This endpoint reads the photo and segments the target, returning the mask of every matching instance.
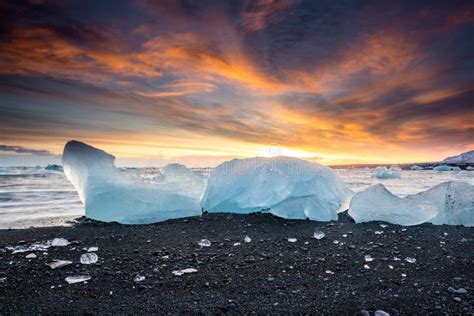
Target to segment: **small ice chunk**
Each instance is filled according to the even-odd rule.
[[[87,251],[90,252],[96,252],[100,249],[97,247],[89,247]]]
[[[409,168],[413,171],[419,171],[424,170],[424,168],[420,166],[416,165],[414,165]]]
[[[71,243],[66,239],[62,238],[54,238],[51,242],[51,246],[54,247],[62,247],[67,246]]]
[[[448,292],[456,294],[467,294],[467,290],[463,288],[456,289],[452,287],[448,287]]]
[[[172,272],[172,274],[176,276],[180,276],[184,274],[194,273],[198,271],[197,269],[193,268],[185,268],[187,269],[177,270]]]
[[[388,267],[393,270],[395,268],[391,265],[388,266]]]
[[[200,247],[209,247],[211,246],[211,242],[207,239],[201,239],[203,240],[199,241],[199,243],[198,243]]]
[[[144,275],[138,274],[134,277],[133,281],[134,279],[134,282],[141,282],[145,280],[147,278]]]
[[[315,231],[313,235],[315,239],[318,239],[319,240],[324,238],[325,237],[325,233],[321,231],[317,231],[319,230]]]
[[[402,273],[401,276],[405,278],[407,275],[404,273]]]
[[[334,272],[330,270],[326,270],[325,273],[328,274],[334,274]]]
[[[365,269],[370,269],[370,266],[366,264],[364,266]]]
[[[375,178],[380,179],[392,179],[401,178],[401,177],[397,170],[388,169],[385,167],[378,167],[375,169],[376,173],[374,175]]]
[[[288,238],[288,242],[294,243],[298,241],[297,240],[296,238]]]
[[[408,257],[404,259],[406,260],[405,261],[409,262],[410,263],[415,263],[416,261],[416,259],[414,258]]]
[[[334,244],[339,244],[339,241],[338,240],[334,240],[333,243]]]
[[[239,246],[242,244],[240,242],[236,242],[232,245],[235,246]]]
[[[384,228],[388,227],[388,226],[384,224],[382,224],[378,225],[382,228]]]
[[[364,259],[366,262],[370,262],[374,260],[374,258],[373,258],[369,255],[365,255]]]
[[[382,310],[379,310],[375,311],[375,312],[374,316],[390,316],[390,314]]]
[[[37,258],[37,255],[33,253],[31,253],[27,255],[26,256],[25,258],[29,259],[33,259]]]
[[[251,238],[249,236],[245,236],[244,241],[244,242],[249,243],[251,242]]]
[[[435,167],[432,169],[439,172],[452,171],[461,171],[461,169],[460,168],[456,166],[452,167],[447,165],[440,165]]]
[[[375,231],[374,233],[377,235],[379,235],[383,234],[383,231]]]
[[[72,261],[64,260],[55,260],[47,264],[51,269],[55,269],[59,268],[72,264]]]
[[[80,275],[78,276],[72,276],[65,278],[65,280],[68,284],[72,284],[84,282],[88,281],[92,278],[90,276],[86,275]]]
[[[97,263],[98,259],[98,258],[97,254],[92,252],[87,252],[89,253],[83,254],[81,255],[80,260],[81,264],[90,265],[88,264],[93,264]]]

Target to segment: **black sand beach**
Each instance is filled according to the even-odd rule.
[[[455,226],[435,226],[428,224],[409,227],[378,223],[354,224],[347,221],[325,223],[280,219],[267,214],[238,215],[232,214],[206,214],[201,217],[175,220],[151,225],[133,226],[100,223],[85,220],[71,227],[34,228],[22,230],[0,230],[0,314],[55,314],[218,313],[292,313],[357,315],[364,311],[384,310],[392,315],[418,315],[425,314],[472,315],[474,311],[474,229]],[[5,247],[48,240],[57,237],[62,237],[74,242],[70,246],[49,248],[47,255],[36,251],[37,259],[26,259],[27,253],[13,253]],[[97,246],[98,264],[84,265],[78,261],[84,249]],[[65,277],[90,274],[91,280],[86,283],[66,284]],[[72,260],[74,264],[53,270],[47,264],[54,259]],[[197,272],[176,276],[171,272],[193,267]],[[198,242],[205,237],[212,242],[211,247],[199,247]],[[325,238],[318,240],[312,237],[315,230],[325,232]],[[140,283],[133,280],[138,274],[146,277]],[[466,293],[451,293],[453,289],[464,288]],[[247,234],[251,239],[250,244],[243,241]],[[371,256],[374,260],[366,262],[365,255]],[[297,242],[290,242],[287,238],[296,238]],[[417,259],[412,264],[406,258]]]

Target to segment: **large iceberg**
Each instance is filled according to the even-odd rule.
[[[72,182],[85,206],[86,216],[93,219],[110,222],[115,221],[122,223],[150,223],[175,218],[200,215],[201,211],[199,203],[200,193],[204,190],[205,182],[200,183],[200,188],[193,187],[197,182],[183,182],[180,191],[174,190],[172,177],[177,176],[179,172],[172,175],[168,174],[166,183],[149,184],[139,180],[116,168],[114,163],[115,157],[101,150],[77,141],[70,141],[65,145],[62,162],[66,176]]]
[[[374,177],[380,179],[390,179],[401,178],[400,173],[397,171],[401,170],[399,167],[395,168],[392,169],[393,165],[390,169],[388,169],[385,167],[380,167],[380,166],[376,168],[375,171]]]
[[[420,193],[401,198],[394,195],[381,184],[376,184],[357,194],[351,199],[349,210],[349,214],[357,223],[373,221],[384,221],[401,225],[416,225],[426,222],[430,222],[434,224],[441,224],[474,226],[474,186],[461,182],[445,182]]]
[[[263,158],[258,157],[247,159],[235,159],[224,163],[215,168],[210,174],[207,187],[201,202],[202,208],[210,212],[221,212],[248,213],[262,211],[268,211],[279,217],[295,219],[308,219],[323,221],[336,220],[338,212],[346,209],[348,200],[352,193],[333,170],[318,164],[294,158],[284,157]]]

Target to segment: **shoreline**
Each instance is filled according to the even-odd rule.
[[[63,313],[71,312],[75,314],[154,313],[296,313],[359,314],[363,310],[371,311],[383,310],[391,314],[474,314],[474,268],[472,264],[474,251],[474,229],[469,227],[425,224],[407,227],[378,222],[355,224],[344,218],[336,222],[317,222],[306,220],[286,220],[267,214],[257,213],[246,215],[215,213],[145,225],[125,225],[84,220],[71,226],[0,230],[0,314]],[[44,252],[35,252],[37,258],[31,259],[24,258],[28,253],[13,253],[5,247],[46,241],[56,237],[67,238],[74,243],[64,247],[52,247]],[[98,247],[98,263],[89,265],[80,264],[79,259],[87,247]],[[91,280],[86,283],[66,284],[65,277],[89,274]],[[47,266],[53,259],[70,260],[73,264],[54,270]],[[197,272],[177,276],[172,272],[193,267]],[[201,247],[197,244],[203,238],[211,241],[211,247]],[[460,294],[448,292],[449,287],[456,289],[464,288],[468,293]],[[313,238],[315,230],[325,232],[325,237],[320,240]],[[137,283],[136,275],[146,278]],[[250,243],[244,241],[245,236],[252,238]],[[297,238],[291,243],[287,238]],[[409,262],[410,257],[417,261]]]

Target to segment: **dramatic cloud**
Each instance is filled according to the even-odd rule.
[[[45,156],[46,155],[52,155],[54,154],[46,150],[38,150],[27,148],[21,147],[23,146],[16,146],[0,145],[0,151],[11,152],[17,153],[20,154],[29,154]]]
[[[1,2],[0,9],[3,18],[0,25],[0,139],[3,143],[33,147],[39,142],[50,151],[58,153],[63,143],[71,138],[87,140],[123,155],[154,155],[156,151],[165,151],[170,155],[255,155],[275,143],[298,155],[343,159],[378,160],[435,160],[473,146],[474,115],[472,110],[474,79],[474,7],[470,1],[434,2],[403,1],[388,3],[373,1],[285,1],[269,0],[247,1],[121,1],[114,2],[114,9],[99,2],[85,6],[73,1],[58,2],[28,1]]]

